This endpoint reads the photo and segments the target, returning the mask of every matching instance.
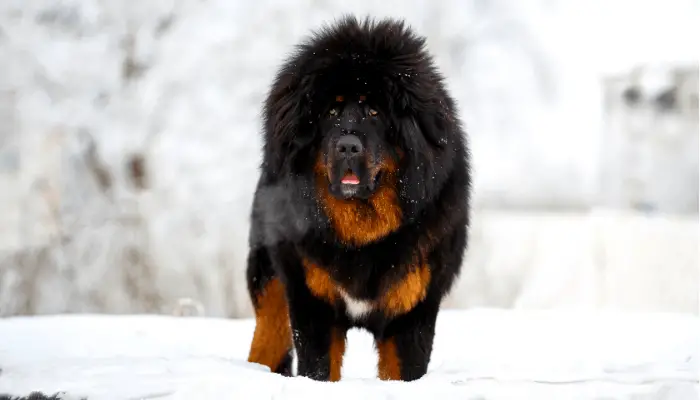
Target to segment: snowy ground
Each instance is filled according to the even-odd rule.
[[[319,383],[303,378],[285,378],[269,373],[266,368],[245,362],[253,327],[251,320],[232,320],[154,316],[58,316],[0,319],[0,393],[25,394],[37,389],[47,392],[66,391],[72,396],[84,395],[91,399],[219,399],[225,396],[234,399],[328,399],[332,396],[343,399],[443,398],[476,399],[697,399],[700,350],[700,321],[697,317],[678,314],[647,314],[546,311],[507,311],[479,309],[468,311],[443,311],[439,319],[434,354],[427,376],[414,383],[382,382],[375,379],[376,367],[371,337],[363,332],[351,331],[343,370],[344,379],[337,383]]]

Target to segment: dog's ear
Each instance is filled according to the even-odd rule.
[[[432,111],[418,113],[415,117],[418,126],[421,133],[429,144],[435,149],[439,151],[443,149],[448,145],[448,141],[450,125],[447,119],[449,117],[439,110],[430,110]]]
[[[304,117],[309,113],[307,97],[303,89],[309,83],[299,78],[297,74],[283,72],[278,75],[266,100],[264,108],[265,136],[267,162],[268,168],[276,174],[281,172],[289,164],[300,148],[310,143],[313,138],[309,136],[308,128],[303,122],[309,119]]]
[[[409,155],[416,156],[424,154],[428,154],[432,152],[432,145],[428,143],[427,138],[424,134],[419,123],[419,119],[412,115],[410,115],[399,119],[398,126],[398,136],[403,148],[405,149]]]
[[[398,137],[401,142],[409,152],[420,153],[428,155],[438,155],[447,148],[451,126],[442,114],[434,111],[422,111],[420,112],[410,113],[409,115],[399,119],[398,125]]]
[[[289,142],[295,136],[295,132],[298,127],[298,119],[300,106],[296,89],[299,83],[295,76],[291,74],[280,74],[274,83],[266,101],[264,111],[264,116],[266,123],[266,133],[269,137],[269,141],[279,143]]]
[[[397,125],[402,148],[406,151],[400,172],[402,181],[413,183],[400,192],[407,216],[415,216],[419,212],[418,205],[424,204],[432,200],[438,193],[445,181],[452,167],[455,155],[452,147],[448,145],[450,133],[441,127],[435,116],[429,117],[422,117],[418,114],[404,117],[399,120]]]
[[[419,207],[424,204],[428,194],[431,190],[432,183],[430,179],[430,160],[433,156],[432,150],[421,131],[418,122],[413,116],[409,115],[399,119],[397,126],[399,139],[402,147],[406,152],[399,173],[399,182],[411,182],[403,186],[399,193],[405,218],[410,221],[417,216],[420,211]]]

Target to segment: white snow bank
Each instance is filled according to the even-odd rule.
[[[86,315],[9,318],[0,321],[0,393],[27,394],[35,389],[47,392],[65,391],[74,396],[85,395],[91,399],[167,398],[172,399],[230,399],[351,398],[375,399],[408,398],[491,399],[495,398],[542,399],[698,399],[700,318],[678,314],[582,313],[481,310],[468,311],[443,311],[438,321],[435,349],[428,375],[415,383],[383,382],[376,379],[376,361],[371,337],[363,331],[350,331],[341,383],[318,383],[305,378],[286,378],[272,374],[265,367],[245,362],[253,328],[253,321],[155,316],[100,316]]]

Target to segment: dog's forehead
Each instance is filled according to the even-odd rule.
[[[332,107],[334,110],[331,115],[329,121],[333,122],[335,128],[348,129],[358,129],[362,130],[367,129],[375,129],[376,121],[372,118],[368,118],[368,111],[372,107],[366,103],[368,95],[341,95],[339,94],[332,97]]]
[[[313,83],[315,91],[326,96],[344,95],[347,100],[350,96],[357,97],[361,95],[368,96],[373,92],[381,88],[385,88],[387,80],[391,78],[386,71],[371,69],[341,63],[337,64],[326,65],[318,70]]]
[[[339,110],[340,111],[338,116],[340,120],[344,120],[353,123],[359,124],[365,121],[363,117],[365,113],[362,106],[361,101],[356,100],[349,101],[337,102]]]
[[[348,96],[344,94],[339,94],[335,96],[335,100],[337,103],[354,102],[361,103],[366,101],[367,100],[367,96],[366,94],[362,94],[352,95]]]

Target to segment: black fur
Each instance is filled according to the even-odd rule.
[[[442,300],[459,274],[467,243],[470,185],[469,152],[454,100],[449,96],[442,78],[425,47],[425,39],[415,34],[400,20],[361,20],[348,16],[315,33],[297,48],[277,73],[264,106],[264,136],[263,159],[251,217],[248,286],[253,303],[268,281],[278,277],[285,286],[298,361],[298,374],[320,380],[329,380],[329,349],[332,328],[344,332],[353,326],[368,329],[379,342],[389,338],[394,341],[401,364],[401,380],[416,380],[426,373],[432,349],[436,317]],[[385,128],[382,139],[404,152],[399,169],[398,191],[403,218],[400,228],[374,242],[359,246],[348,245],[339,240],[318,202],[313,170],[317,155],[324,150],[324,132],[320,123],[338,93],[350,95],[367,94],[384,119]],[[407,313],[394,317],[375,311],[359,320],[349,318],[342,303],[333,306],[312,294],[305,282],[302,257],[322,266],[354,299],[375,300],[387,289],[387,283],[400,281],[414,263],[416,250],[424,245],[431,278],[426,297]]]

